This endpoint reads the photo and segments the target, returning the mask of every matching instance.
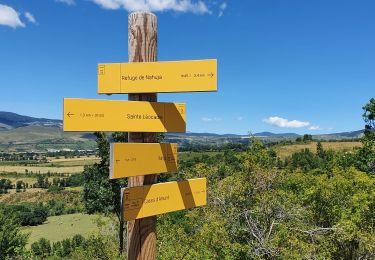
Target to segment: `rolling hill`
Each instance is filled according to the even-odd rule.
[[[62,120],[50,119],[41,118],[37,118],[21,115],[15,113],[9,112],[0,111],[0,128],[4,128],[8,130],[10,129],[28,126],[32,125],[47,126],[62,126]]]
[[[0,151],[45,151],[49,149],[95,149],[96,145],[92,133],[81,133],[63,132],[62,127],[62,120],[30,117],[8,112],[0,112]],[[244,143],[248,142],[249,135],[224,134],[206,133],[196,133],[189,132],[185,133],[167,133],[164,138],[168,142],[176,142],[181,146],[199,144],[205,144],[218,145],[228,143]],[[253,134],[257,137],[268,142],[272,142],[285,141],[289,140],[293,141],[300,135],[293,133],[280,133],[263,132]],[[360,138],[363,134],[363,130],[358,131],[320,135],[315,135],[313,139],[330,140],[339,140]]]

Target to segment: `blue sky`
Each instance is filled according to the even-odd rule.
[[[64,97],[112,99],[127,99],[127,95],[102,96],[97,94],[97,62],[127,62],[127,17],[129,12],[140,9],[148,9],[154,11],[158,17],[158,60],[163,61],[217,58],[218,62],[218,92],[159,94],[159,101],[170,102],[187,102],[187,130],[195,132],[233,133],[242,134],[261,131],[307,133],[317,134],[356,130],[363,128],[362,107],[375,94],[375,0],[246,0],[242,1],[226,0],[205,1],[185,0],[42,0],[0,0],[0,111],[9,111],[31,116],[62,119],[62,101]]]

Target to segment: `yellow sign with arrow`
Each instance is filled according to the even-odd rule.
[[[113,179],[152,174],[171,172],[177,172],[177,144],[161,143],[110,143],[110,178]]]
[[[199,178],[176,182],[171,182],[155,184],[151,185],[126,188],[122,188],[122,211],[124,219],[128,221],[132,220],[156,215],[181,210],[206,205],[207,201],[206,186],[206,178]]]
[[[101,100],[83,99],[76,99],[64,98],[64,108],[63,127],[64,131],[81,131],[86,132],[101,131],[144,132],[186,132],[185,108],[185,104],[181,103],[166,103],[135,101]]]
[[[131,63],[120,63],[98,64],[98,94],[104,94],[127,93],[146,93],[169,92],[194,92],[217,91],[217,60],[192,60],[190,61],[147,62]]]

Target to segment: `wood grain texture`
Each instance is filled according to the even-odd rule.
[[[128,56],[129,62],[152,62],[157,61],[157,18],[154,14],[146,12],[136,12],[130,14],[128,18]],[[154,216],[133,221],[129,221],[127,225],[128,230],[127,239],[127,254],[129,260],[141,260],[156,259],[156,216]],[[129,142],[140,143],[153,143],[157,141],[157,133],[129,133]],[[157,175],[147,175],[128,178],[128,187],[141,186],[156,183],[157,179]],[[157,93],[148,93],[146,94],[129,94],[128,100],[135,101],[142,101],[157,102]]]

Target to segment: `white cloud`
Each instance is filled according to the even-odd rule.
[[[269,117],[265,119],[262,121],[268,124],[284,128],[299,128],[309,126],[310,124],[311,123],[297,120],[293,120],[289,121],[290,120],[286,119],[276,116],[273,117]]]
[[[211,13],[206,4],[202,1],[198,1],[194,2],[191,0],[90,0],[106,9],[118,9],[122,8],[130,12],[137,11],[146,11],[157,12],[166,11],[187,12],[191,12],[199,14]]]
[[[322,128],[318,125],[313,125],[308,128],[310,130],[323,130],[323,128]]]
[[[241,116],[239,116],[235,119],[237,119],[237,121],[242,121],[244,118]]]
[[[221,5],[220,3],[219,9],[220,9],[218,17],[221,17],[224,13],[225,8],[226,10],[227,5],[226,1],[225,3],[224,1]]]
[[[59,2],[69,5],[75,5],[75,1],[73,0],[56,0],[54,1]]]
[[[20,19],[19,15],[12,7],[5,5],[0,4],[0,25],[10,26],[10,27],[14,28],[21,27],[25,27],[25,25]]]
[[[36,21],[33,15],[29,12],[25,12],[24,16],[26,17],[28,21],[35,24],[36,22]]]
[[[215,122],[222,121],[222,118],[216,117],[211,118],[207,117],[203,117],[200,119],[204,122]]]

